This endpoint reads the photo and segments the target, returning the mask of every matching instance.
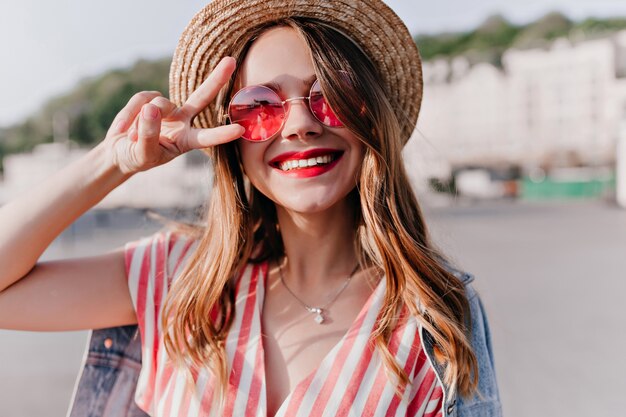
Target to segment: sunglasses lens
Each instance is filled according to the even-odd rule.
[[[231,102],[229,108],[229,117],[232,123],[238,123],[244,127],[245,131],[242,138],[252,141],[261,141],[268,140],[280,130],[284,119],[284,110],[280,99],[274,91],[264,86],[251,86],[243,89],[236,93]]]
[[[312,112],[319,121],[330,127],[338,127],[343,126],[343,124],[330,107],[323,94],[320,83],[316,80],[313,85],[310,92],[310,107]]]

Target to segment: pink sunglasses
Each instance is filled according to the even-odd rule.
[[[241,138],[251,141],[265,141],[272,138],[281,130],[284,125],[288,109],[286,104],[296,100],[307,100],[310,111],[319,122],[329,127],[345,127],[330,106],[323,94],[319,80],[317,80],[312,84],[308,97],[295,97],[282,100],[276,92],[267,86],[255,85],[242,88],[232,98],[228,107],[228,118],[231,123],[238,123],[246,129]]]

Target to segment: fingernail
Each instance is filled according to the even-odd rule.
[[[153,120],[157,118],[159,112],[157,106],[147,105],[143,108],[142,114],[145,119]]]
[[[234,62],[234,58],[230,57],[231,56],[226,56],[221,59],[219,65],[221,66],[226,65],[229,60],[233,60]]]

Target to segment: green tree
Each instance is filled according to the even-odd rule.
[[[114,117],[135,93],[144,90],[159,90],[167,97],[170,58],[154,61],[140,60],[130,68],[113,70],[99,76],[83,80],[69,93],[50,99],[41,110],[21,123],[0,132],[1,151],[5,154],[31,150],[36,144],[53,141],[53,118],[59,114],[65,115],[69,121],[69,138],[83,145],[91,145],[102,140]]]

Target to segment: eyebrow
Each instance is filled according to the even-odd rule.
[[[276,82],[268,82],[260,84],[259,85],[268,87],[272,89],[277,92],[282,92],[283,90],[280,84]],[[303,86],[306,87],[310,87],[317,78],[317,75],[314,75],[306,79],[302,80],[301,81]]]

